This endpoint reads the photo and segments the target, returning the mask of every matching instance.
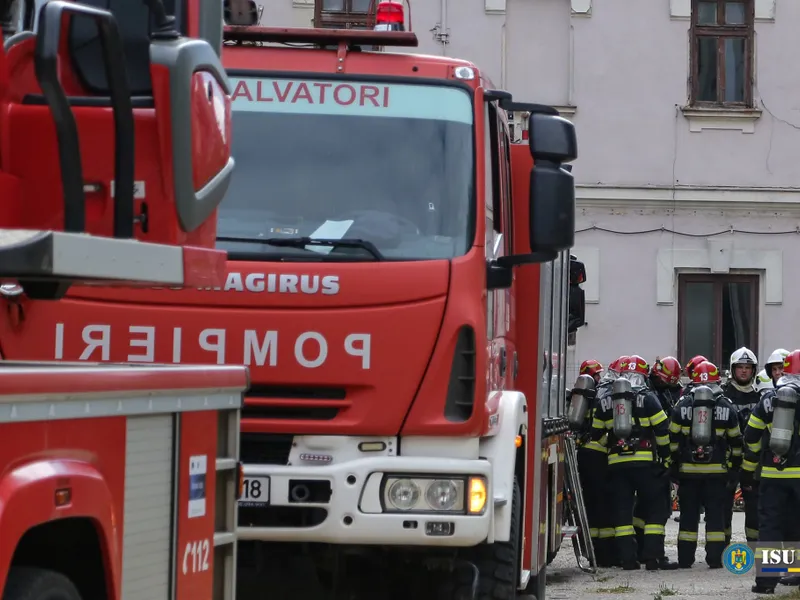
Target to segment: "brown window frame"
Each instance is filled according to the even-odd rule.
[[[697,25],[699,14],[699,2],[708,0],[692,0],[691,24],[691,106],[701,107],[752,108],[753,104],[754,58],[754,42],[755,0],[739,0],[745,2],[745,25]],[[745,74],[744,101],[726,101],[718,99],[725,96],[725,63],[724,42],[725,38],[745,38],[744,70]],[[717,101],[699,101],[699,49],[698,38],[711,36],[717,38]],[[712,0],[717,2],[717,20],[724,19],[725,0]]]
[[[753,325],[752,338],[749,343],[749,348],[758,348],[759,339],[758,323],[759,311],[760,277],[756,274],[678,274],[678,354],[683,365],[693,356],[685,356],[684,340],[684,315],[686,283],[714,283],[714,307],[721,307],[722,301],[722,286],[727,283],[750,283],[752,291],[750,319]],[[713,350],[714,356],[707,357],[722,370],[727,369],[728,356],[721,356],[722,330],[722,320],[718,319],[714,333]]]
[[[334,28],[349,29],[353,28],[362,29],[373,29],[375,22],[375,8],[376,0],[372,0],[366,13],[352,11],[352,4],[353,0],[344,0],[344,10],[338,11],[323,10],[323,0],[316,0],[314,10],[314,26],[318,28]]]

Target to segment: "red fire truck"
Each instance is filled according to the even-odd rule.
[[[452,58],[383,52],[384,47],[416,47],[416,34],[398,30],[406,18],[398,2],[379,2],[376,31],[226,27],[223,60],[231,83],[236,174],[218,216],[217,246],[229,252],[226,284],[197,290],[73,287],[57,305],[23,297],[24,323],[0,318],[0,341],[6,357],[43,357],[60,360],[248,364],[252,379],[242,414],[241,453],[246,475],[239,511],[239,536],[252,568],[240,570],[240,588],[268,586],[274,598],[291,597],[298,583],[341,589],[355,582],[371,598],[379,585],[439,598],[454,597],[474,585],[478,598],[510,598],[525,588],[543,598],[546,562],[561,544],[565,375],[566,333],[569,253],[574,237],[574,183],[565,165],[577,155],[574,127],[549,106],[516,103],[473,64]],[[529,112],[527,143],[515,146],[509,139],[508,113]]]
[[[231,168],[229,90],[219,57],[206,41],[181,37],[159,2],[130,2],[114,13],[80,3],[50,1],[36,15],[38,32],[22,31],[7,37],[0,53],[0,286],[3,325],[21,333],[38,310],[51,311],[73,282],[94,285],[211,285],[225,280],[225,253],[215,248],[217,206]],[[0,365],[0,596],[5,600],[235,600],[237,498],[243,477],[238,459],[240,410],[249,375],[245,366],[210,367],[15,361],[40,357],[41,352],[18,352],[1,340],[4,361]],[[23,3],[0,2],[4,25],[33,21],[31,7],[16,15]],[[151,72],[154,89],[146,96],[142,78],[129,77],[134,66]],[[161,37],[147,31],[151,9]],[[153,219],[148,233],[143,228],[142,211]],[[188,180],[172,170],[177,167],[188,168]],[[173,115],[185,111],[183,123]]]

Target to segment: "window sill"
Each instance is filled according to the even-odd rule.
[[[294,7],[301,8],[314,8],[315,4],[315,0],[293,0],[292,3]]]
[[[689,131],[694,132],[700,132],[705,129],[718,130],[735,130],[751,134],[755,132],[755,121],[761,117],[762,110],[753,108],[720,108],[714,107],[706,108],[685,106],[680,109],[689,124]]]
[[[570,121],[575,115],[577,111],[577,107],[569,105],[556,105],[552,107],[558,111],[560,116]]]

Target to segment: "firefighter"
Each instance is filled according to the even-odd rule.
[[[669,356],[662,359],[657,358],[650,371],[649,380],[649,386],[657,396],[666,415],[670,415],[673,407],[680,400],[681,394],[680,378],[682,369],[680,363],[676,358]],[[663,487],[663,516],[660,520],[664,526],[672,515],[672,509],[673,483],[668,476],[661,479]],[[643,546],[644,537],[644,514],[645,508],[641,503],[637,502],[634,512],[634,527],[636,531],[637,543],[640,552]],[[677,568],[677,563],[670,563],[665,556],[661,558],[663,569]]]
[[[764,365],[764,369],[758,374],[758,381],[767,380],[776,385],[778,381],[783,374],[783,366],[785,359],[788,355],[790,351],[780,348],[773,351]]]
[[[594,380],[596,385],[600,383],[601,377],[604,371],[602,364],[593,359],[589,359],[582,362],[579,369],[579,375],[590,375]]]
[[[694,563],[697,546],[701,507],[706,506],[706,562],[710,568],[721,568],[723,551],[726,545],[724,531],[726,512],[724,506],[731,480],[735,484],[742,460],[742,439],[737,413],[730,401],[721,394],[716,396],[709,385],[720,381],[719,369],[707,360],[694,367],[692,379],[694,386],[672,411],[670,427],[670,448],[672,455],[672,474],[679,482],[680,524],[678,539],[678,563],[681,568],[690,568]]]
[[[676,358],[669,356],[662,359],[657,358],[650,372],[649,380],[651,388],[657,395],[666,414],[670,414],[671,410],[679,402],[681,395],[681,390],[680,379],[682,370],[680,364]]]
[[[730,359],[730,376],[723,387],[723,393],[733,404],[738,413],[741,430],[745,429],[751,412],[760,399],[760,393],[756,389],[755,383],[758,366],[758,360],[755,353],[746,347],[742,347],[732,353]],[[758,482],[754,480],[746,485],[741,485],[745,516],[745,536],[748,541],[756,541],[758,537]],[[730,490],[729,499],[725,505],[727,511],[726,518],[726,541],[730,543],[733,514],[733,503],[736,487]]]
[[[612,381],[619,377],[621,369],[620,368],[621,363],[629,357],[623,356],[612,361],[609,365],[605,375],[601,378],[605,381]]]
[[[598,564],[613,566],[619,566],[619,561],[616,546],[614,542],[615,532],[609,500],[612,496],[612,490],[607,476],[605,476],[604,495],[605,510],[600,520],[599,537],[602,541],[601,546],[610,548],[608,557],[598,558]],[[616,359],[609,364],[608,368],[601,378],[597,389],[595,414],[600,411],[599,407],[605,403],[609,405],[613,382],[620,376],[620,366],[623,361],[627,361],[628,356],[624,356]],[[601,444],[607,447],[607,439],[602,437]],[[604,468],[603,472],[607,474],[607,468]]]
[[[744,434],[746,456],[742,475],[743,483],[752,482],[757,464],[761,469],[758,503],[759,531],[758,536],[759,546],[764,542],[792,541],[787,538],[787,523],[795,527],[797,507],[800,503],[800,413],[796,410],[800,396],[800,350],[795,350],[785,358],[783,368],[784,374],[779,380],[774,392],[766,392],[751,413]],[[752,589],[753,593],[773,594],[778,580],[771,577],[756,577],[756,584]]]
[[[688,361],[685,367],[685,373],[686,377],[690,380],[685,387],[681,390],[681,396],[682,396],[689,392],[691,388],[694,384],[691,382],[692,374],[695,367],[702,362],[709,360],[701,355],[697,355]]]
[[[581,366],[581,373],[572,388],[568,419],[576,440],[579,476],[584,498],[589,526],[598,566],[605,567],[614,566],[613,556],[614,550],[613,546],[614,530],[609,520],[609,510],[606,475],[607,465],[607,450],[605,439],[598,441],[592,440],[592,421],[597,407],[597,383],[595,378],[603,367],[594,360],[595,364],[587,367]]]
[[[668,472],[669,458],[668,420],[655,394],[646,387],[650,367],[642,357],[633,355],[620,363],[621,375],[613,382],[610,398],[601,402],[592,424],[592,439],[598,442],[606,436],[608,449],[608,481],[610,485],[616,544],[620,563],[624,570],[640,569],[633,521],[634,504],[638,500],[646,508],[643,546],[641,555],[648,570],[659,570],[664,552],[664,525],[660,522],[663,515],[663,486],[660,480]]]

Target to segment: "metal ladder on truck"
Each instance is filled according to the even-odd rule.
[[[566,474],[564,486],[565,501],[564,506],[564,518],[566,523],[562,528],[562,535],[564,539],[571,539],[578,567],[586,573],[596,573],[597,564],[587,516],[585,503],[579,476],[577,454],[577,449],[574,436],[570,433],[566,436],[565,445],[565,468]]]

